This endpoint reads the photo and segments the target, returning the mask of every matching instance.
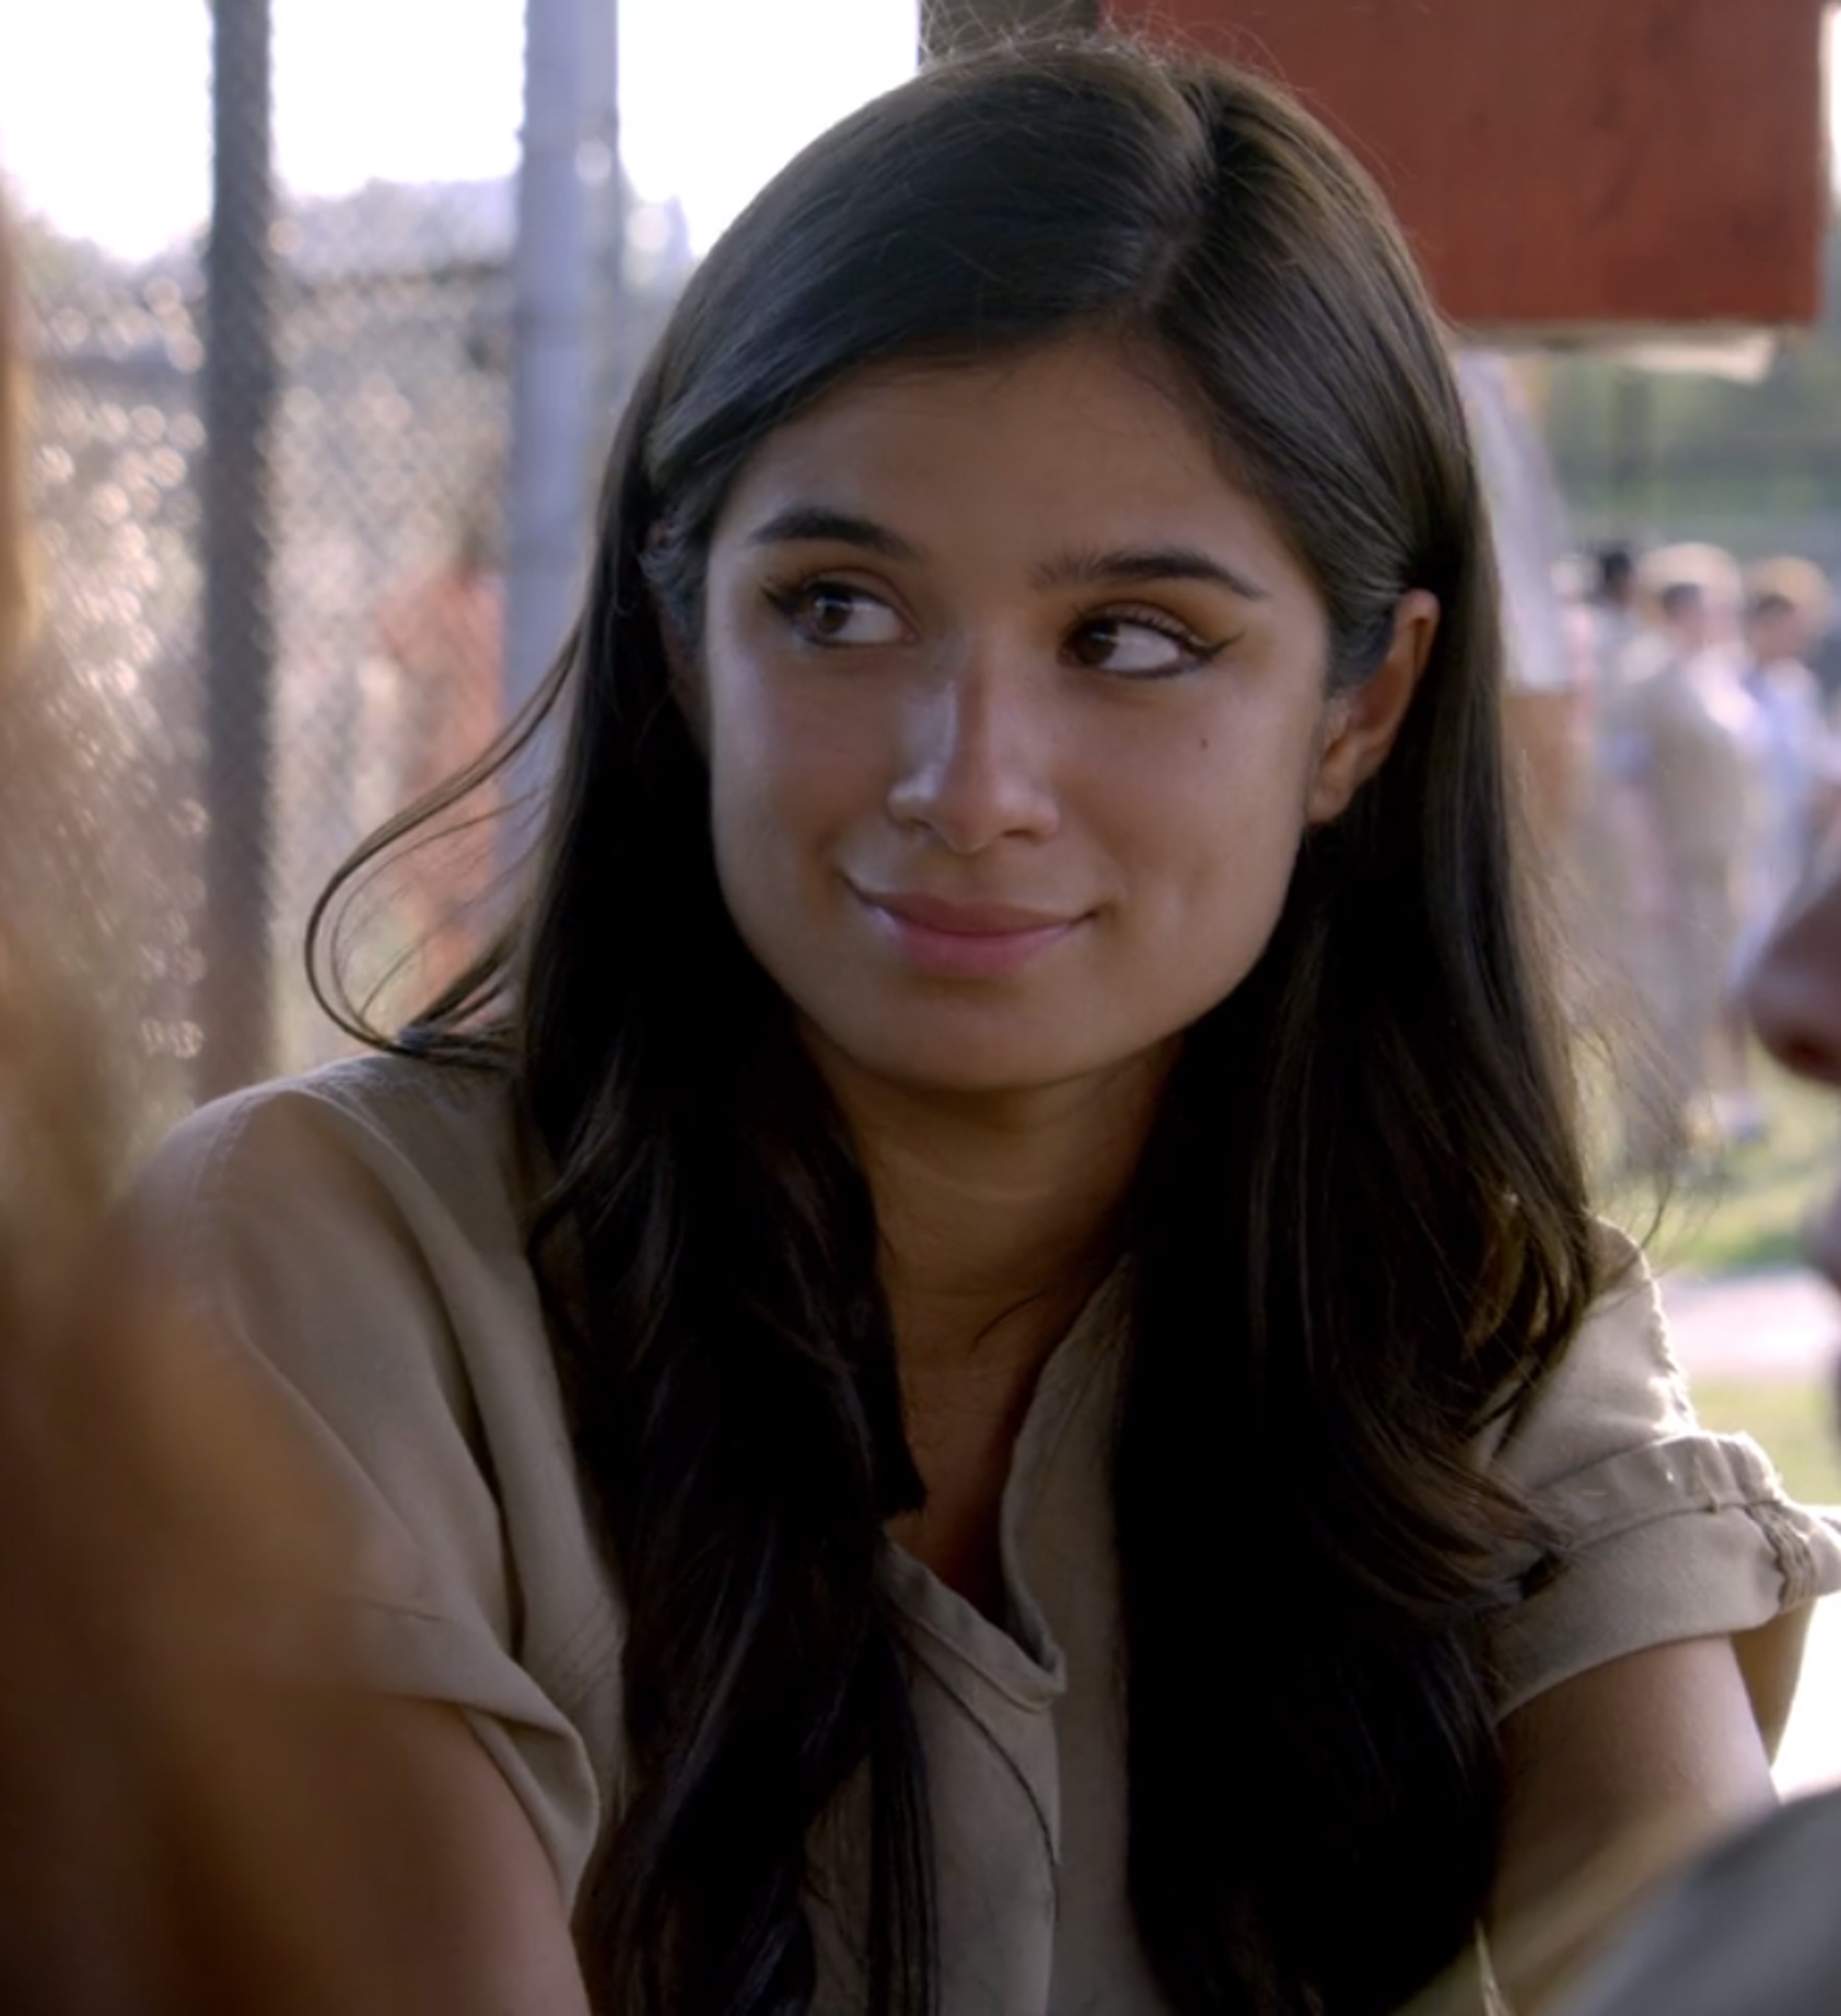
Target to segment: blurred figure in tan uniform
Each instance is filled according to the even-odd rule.
[[[476,512],[462,524],[451,557],[392,595],[378,614],[378,647],[397,669],[402,684],[397,741],[398,792],[405,802],[421,797],[481,753],[502,724],[502,593],[482,517]]]
[[[394,752],[389,798],[379,819],[426,797],[478,758],[503,725],[502,586],[481,508],[464,517],[452,553],[444,561],[397,589],[383,604],[375,624],[377,650],[395,674],[389,729],[379,737]],[[424,998],[462,971],[479,950],[479,920],[498,863],[491,833],[500,795],[495,779],[469,797],[432,848],[418,848],[396,895],[412,992]]]
[[[1825,830],[1831,819],[1836,783],[1836,743],[1824,711],[1820,688],[1809,661],[1828,620],[1832,600],[1825,578],[1811,562],[1786,556],[1760,563],[1746,574],[1746,682],[1762,719],[1769,796],[1752,909],[1747,920],[1745,965],[1749,967],[1785,907],[1810,879]]]
[[[1721,1035],[1739,947],[1743,883],[1760,815],[1762,724],[1757,707],[1742,684],[1735,633],[1739,594],[1737,573],[1728,556],[1713,547],[1677,545],[1651,553],[1640,570],[1650,624],[1623,651],[1605,729],[1621,750],[1632,812],[1623,838],[1633,857],[1625,863],[1633,895],[1631,965],[1655,1039],[1649,1070],[1634,1075],[1623,1132],[1626,1159],[1638,1169],[1659,1173],[1676,1168],[1695,1144],[1708,1096],[1717,1085],[1730,1095],[1744,1096],[1743,1071]]]

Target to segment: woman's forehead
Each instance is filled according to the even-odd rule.
[[[1198,401],[1179,385],[1174,367],[1111,335],[1085,334],[992,355],[885,360],[851,373],[765,437],[739,470],[718,521],[718,536],[755,537],[762,524],[811,506],[922,526],[1002,501],[1049,530],[1142,520],[1217,519],[1260,545],[1283,543],[1264,508],[1225,467],[1217,436],[1198,420]]]

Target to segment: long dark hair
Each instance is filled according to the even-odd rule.
[[[1308,837],[1280,925],[1253,975],[1188,1035],[1131,1199],[1134,1289],[1113,1481],[1129,1702],[1129,1885],[1140,1939],[1172,2006],[1184,2011],[1377,2012],[1393,2007],[1463,1947],[1490,1879],[1498,1801],[1486,1615],[1506,1600],[1526,1518],[1477,1471],[1472,1438],[1565,1348],[1593,1292],[1592,1242],[1564,1081],[1513,898],[1499,741],[1498,610],[1483,508],[1436,321],[1384,204],[1340,148],[1279,92],[1232,70],[1089,39],[968,57],[928,72],[835,128],[768,186],[696,273],[625,416],[607,479],[586,607],[548,694],[570,717],[529,917],[397,1042],[510,1070],[556,1174],[531,1215],[583,1469],[631,1614],[623,1678],[632,1785],[582,1902],[578,1936],[596,2006],[609,2012],[795,2012],[810,2003],[816,1962],[801,1904],[809,1830],[850,1779],[868,1787],[868,2007],[919,2013],[931,2001],[930,1834],[897,1624],[879,1588],[885,1520],[915,1501],[868,1190],[847,1132],[721,902],[712,861],[707,772],[671,696],[662,623],[695,645],[710,530],[736,474],[769,432],[875,359],[973,358],[1099,329],[1152,348],[1187,387],[1228,472],[1270,509],[1328,605],[1335,683],[1359,683],[1379,662],[1402,592],[1428,589],[1443,611],[1429,662],[1392,757],[1339,821]]]

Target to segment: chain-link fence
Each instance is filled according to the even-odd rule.
[[[379,820],[478,751],[502,715],[500,502],[506,465],[511,341],[512,182],[372,185],[343,198],[244,204],[248,185],[219,164],[218,236],[133,265],[25,221],[26,339],[36,386],[29,483],[41,552],[41,675],[72,698],[84,801],[109,830],[122,927],[133,938],[141,1036],[164,1112],[239,1077],[308,1064],[340,1046],[306,991],[300,944],[310,905],[335,866]],[[598,362],[603,427],[690,263],[675,209],[608,204],[624,222],[623,273]],[[401,888],[383,928],[401,947],[430,938],[436,968],[449,962],[444,921],[468,895],[466,867],[449,864],[446,886]],[[246,119],[261,85],[228,79]]]

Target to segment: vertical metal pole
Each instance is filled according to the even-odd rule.
[[[270,99],[271,34],[269,0],[213,0],[213,203],[206,260],[207,341],[203,392],[207,445],[203,462],[205,833],[200,1093],[210,1097],[264,1075],[271,1060],[271,718],[274,649],[270,577],[272,545],[268,452],[278,383],[270,240],[273,210]]]
[[[617,0],[588,0],[588,59],[585,67],[583,114],[588,153],[599,180],[591,225],[596,324],[591,371],[591,424],[586,442],[591,456],[598,457],[611,437],[612,427],[636,373],[638,360],[631,353],[629,319],[626,309],[625,264],[628,218],[626,185],[621,164]],[[592,481],[584,483],[584,503],[592,492]],[[596,473],[584,468],[584,478]]]
[[[527,0],[524,113],[513,265],[512,428],[506,512],[505,697],[508,709],[515,712],[540,684],[564,636],[578,592],[584,539],[584,456],[595,435],[590,415],[591,273],[589,185],[607,135],[588,129],[587,107],[599,97],[589,74],[596,41],[588,27],[588,10],[609,0]],[[530,752],[512,784],[520,793],[541,783],[546,765],[541,752]],[[515,851],[522,835],[513,830],[507,842]]]

